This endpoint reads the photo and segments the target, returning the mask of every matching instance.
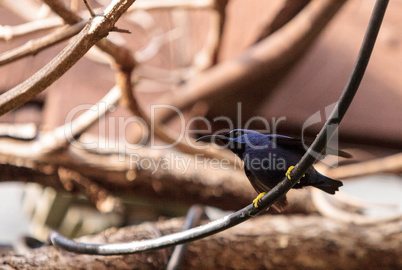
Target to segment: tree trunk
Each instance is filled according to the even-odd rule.
[[[398,268],[402,263],[402,234],[400,230],[402,224],[402,220],[390,223],[367,227],[341,223],[319,216],[270,216],[266,215],[251,220],[228,230],[201,240],[190,243],[184,255],[182,269],[256,269],[260,268],[273,269],[283,268],[292,269],[309,269],[313,268],[328,269],[359,269]],[[165,269],[171,253],[172,248],[121,256],[105,256],[79,255],[60,250],[49,245],[20,255],[10,252],[1,256],[0,263],[6,269],[161,269]],[[99,235],[80,238],[79,241],[97,243],[127,242],[142,239],[153,238],[160,234],[164,235],[181,230],[183,219],[173,219],[154,223],[145,223],[140,225],[118,229],[110,229]]]

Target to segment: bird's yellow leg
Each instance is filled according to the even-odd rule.
[[[285,174],[290,181],[291,179],[290,172],[291,174],[291,172],[294,168],[294,166],[290,166],[287,170]]]
[[[290,166],[285,174],[290,181],[291,179],[291,178],[290,174],[295,167],[296,166]],[[304,174],[302,177],[303,177],[306,175]]]
[[[267,194],[267,192],[264,192],[260,193],[253,201],[253,205],[254,203],[255,208],[258,208],[258,204],[260,199]]]

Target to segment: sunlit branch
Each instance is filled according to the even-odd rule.
[[[94,45],[108,35],[109,31],[113,28],[115,23],[126,10],[135,0],[129,1],[114,1],[110,6],[106,7],[104,15],[95,18],[88,23],[75,39],[66,46],[62,52],[61,52],[46,65],[28,79],[15,87],[9,90],[0,96],[0,116],[13,109],[17,108],[44,90],[66,72]]]
[[[57,44],[79,33],[89,21],[81,21],[76,24],[58,29],[51,33],[43,37],[29,41],[21,46],[0,54],[0,66],[7,64],[28,56],[37,54],[45,49]]]
[[[13,26],[5,25],[0,25],[0,39],[7,41],[9,41],[17,37],[23,36],[29,34],[44,30],[47,30],[64,25],[62,19],[58,17],[49,18],[38,20],[31,21],[23,24]]]

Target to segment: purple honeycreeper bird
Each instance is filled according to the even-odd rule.
[[[289,177],[290,172],[303,156],[306,151],[302,141],[290,137],[279,135],[265,135],[255,131],[243,129],[235,129],[225,135],[210,135],[201,137],[196,141],[210,141],[215,142],[218,140],[225,144],[225,146],[238,156],[244,163],[244,167],[245,173],[253,187],[259,194],[253,202],[255,207],[258,208],[258,202],[262,197],[282,180],[285,175]],[[321,174],[312,167],[310,167],[305,174],[293,188],[299,189],[305,186],[312,186],[330,194],[334,194],[343,185],[341,181],[329,178]],[[339,150],[327,148],[325,154],[335,155],[347,158],[352,157],[349,153]],[[287,206],[286,196],[282,196],[274,205],[274,209],[280,212]]]

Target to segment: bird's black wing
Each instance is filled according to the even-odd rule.
[[[290,148],[294,151],[299,152],[302,156],[306,151],[305,146],[302,141],[297,139],[285,136],[279,135],[269,135],[271,141],[275,143],[275,144],[284,148]],[[328,155],[334,155],[346,158],[350,158],[353,156],[352,155],[345,151],[341,150],[336,150],[332,148],[328,147],[326,147],[323,153],[322,152],[323,156]],[[306,142],[306,147],[311,145],[312,143],[313,142],[307,141]]]

